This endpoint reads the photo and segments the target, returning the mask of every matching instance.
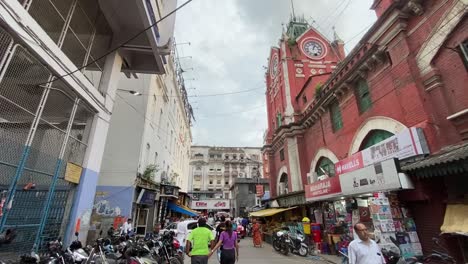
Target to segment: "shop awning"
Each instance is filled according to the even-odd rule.
[[[198,214],[197,212],[192,210],[188,208],[185,208],[179,205],[173,203],[169,203],[168,205],[168,209],[172,211],[176,212],[189,216],[197,216]]]
[[[291,207],[287,208],[274,208],[266,209],[250,213],[250,216],[257,217],[262,217],[271,216],[279,213],[282,212],[296,208],[297,207]]]
[[[458,234],[468,236],[468,204],[448,204],[446,210],[445,215],[444,222],[441,228],[441,233],[447,233]]]
[[[403,166],[401,168],[404,172],[416,174],[418,176],[426,177],[437,176],[443,176],[448,174],[457,173],[462,173],[468,171],[468,167],[466,162],[468,158],[468,142],[464,143],[445,147],[438,152],[431,155],[419,161],[414,162]]]

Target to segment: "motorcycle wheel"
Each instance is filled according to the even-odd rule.
[[[177,254],[175,258],[179,261],[179,263],[183,264],[184,262],[184,256],[179,254]]]
[[[169,264],[183,264],[183,262],[181,262],[176,258],[175,257],[170,259],[169,260]]]
[[[289,247],[286,245],[284,245],[281,249],[281,253],[286,256],[287,254],[288,256],[289,251]]]
[[[274,239],[272,245],[275,250],[279,252],[281,249],[281,247],[279,241],[275,240]]]
[[[309,251],[307,247],[305,246],[301,246],[298,252],[300,256],[304,257],[308,255],[308,251]]]

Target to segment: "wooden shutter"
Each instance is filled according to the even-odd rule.
[[[362,113],[369,109],[372,105],[372,103],[368,85],[366,81],[362,79],[358,81],[357,85],[356,94],[359,110]]]
[[[339,103],[335,101],[336,102],[332,103],[330,107],[331,119],[333,131],[336,131],[342,128],[343,127],[343,123],[340,109],[339,104]]]

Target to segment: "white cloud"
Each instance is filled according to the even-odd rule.
[[[183,45],[178,46],[180,56],[192,56],[193,60],[184,60],[185,69],[193,67],[195,71],[188,71],[185,75],[186,79],[196,78],[187,82],[197,90],[189,90],[189,95],[221,93],[261,88],[250,92],[216,97],[195,97],[189,98],[195,108],[195,118],[199,117],[193,127],[194,144],[233,146],[261,146],[263,142],[263,132],[266,128],[266,107],[255,108],[266,104],[264,92],[264,69],[261,67],[267,64],[267,58],[271,46],[277,46],[282,30],[282,25],[287,23],[291,12],[289,0],[195,0],[178,12],[176,23],[176,38],[178,42],[191,42],[191,46]],[[332,26],[335,26],[338,33],[345,42],[353,38],[346,46],[348,51],[356,44],[365,32],[360,32],[375,20],[374,12],[369,9],[373,0],[294,0],[296,15],[302,15],[328,38],[332,38]]]

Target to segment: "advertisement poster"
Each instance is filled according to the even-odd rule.
[[[381,142],[361,151],[356,153],[349,157],[339,161],[340,162],[335,163],[335,169],[336,175],[340,175],[346,173],[357,170],[382,161],[394,158],[403,159],[419,155],[429,154],[427,143],[422,132],[422,129],[413,127],[406,129],[399,133]]]

